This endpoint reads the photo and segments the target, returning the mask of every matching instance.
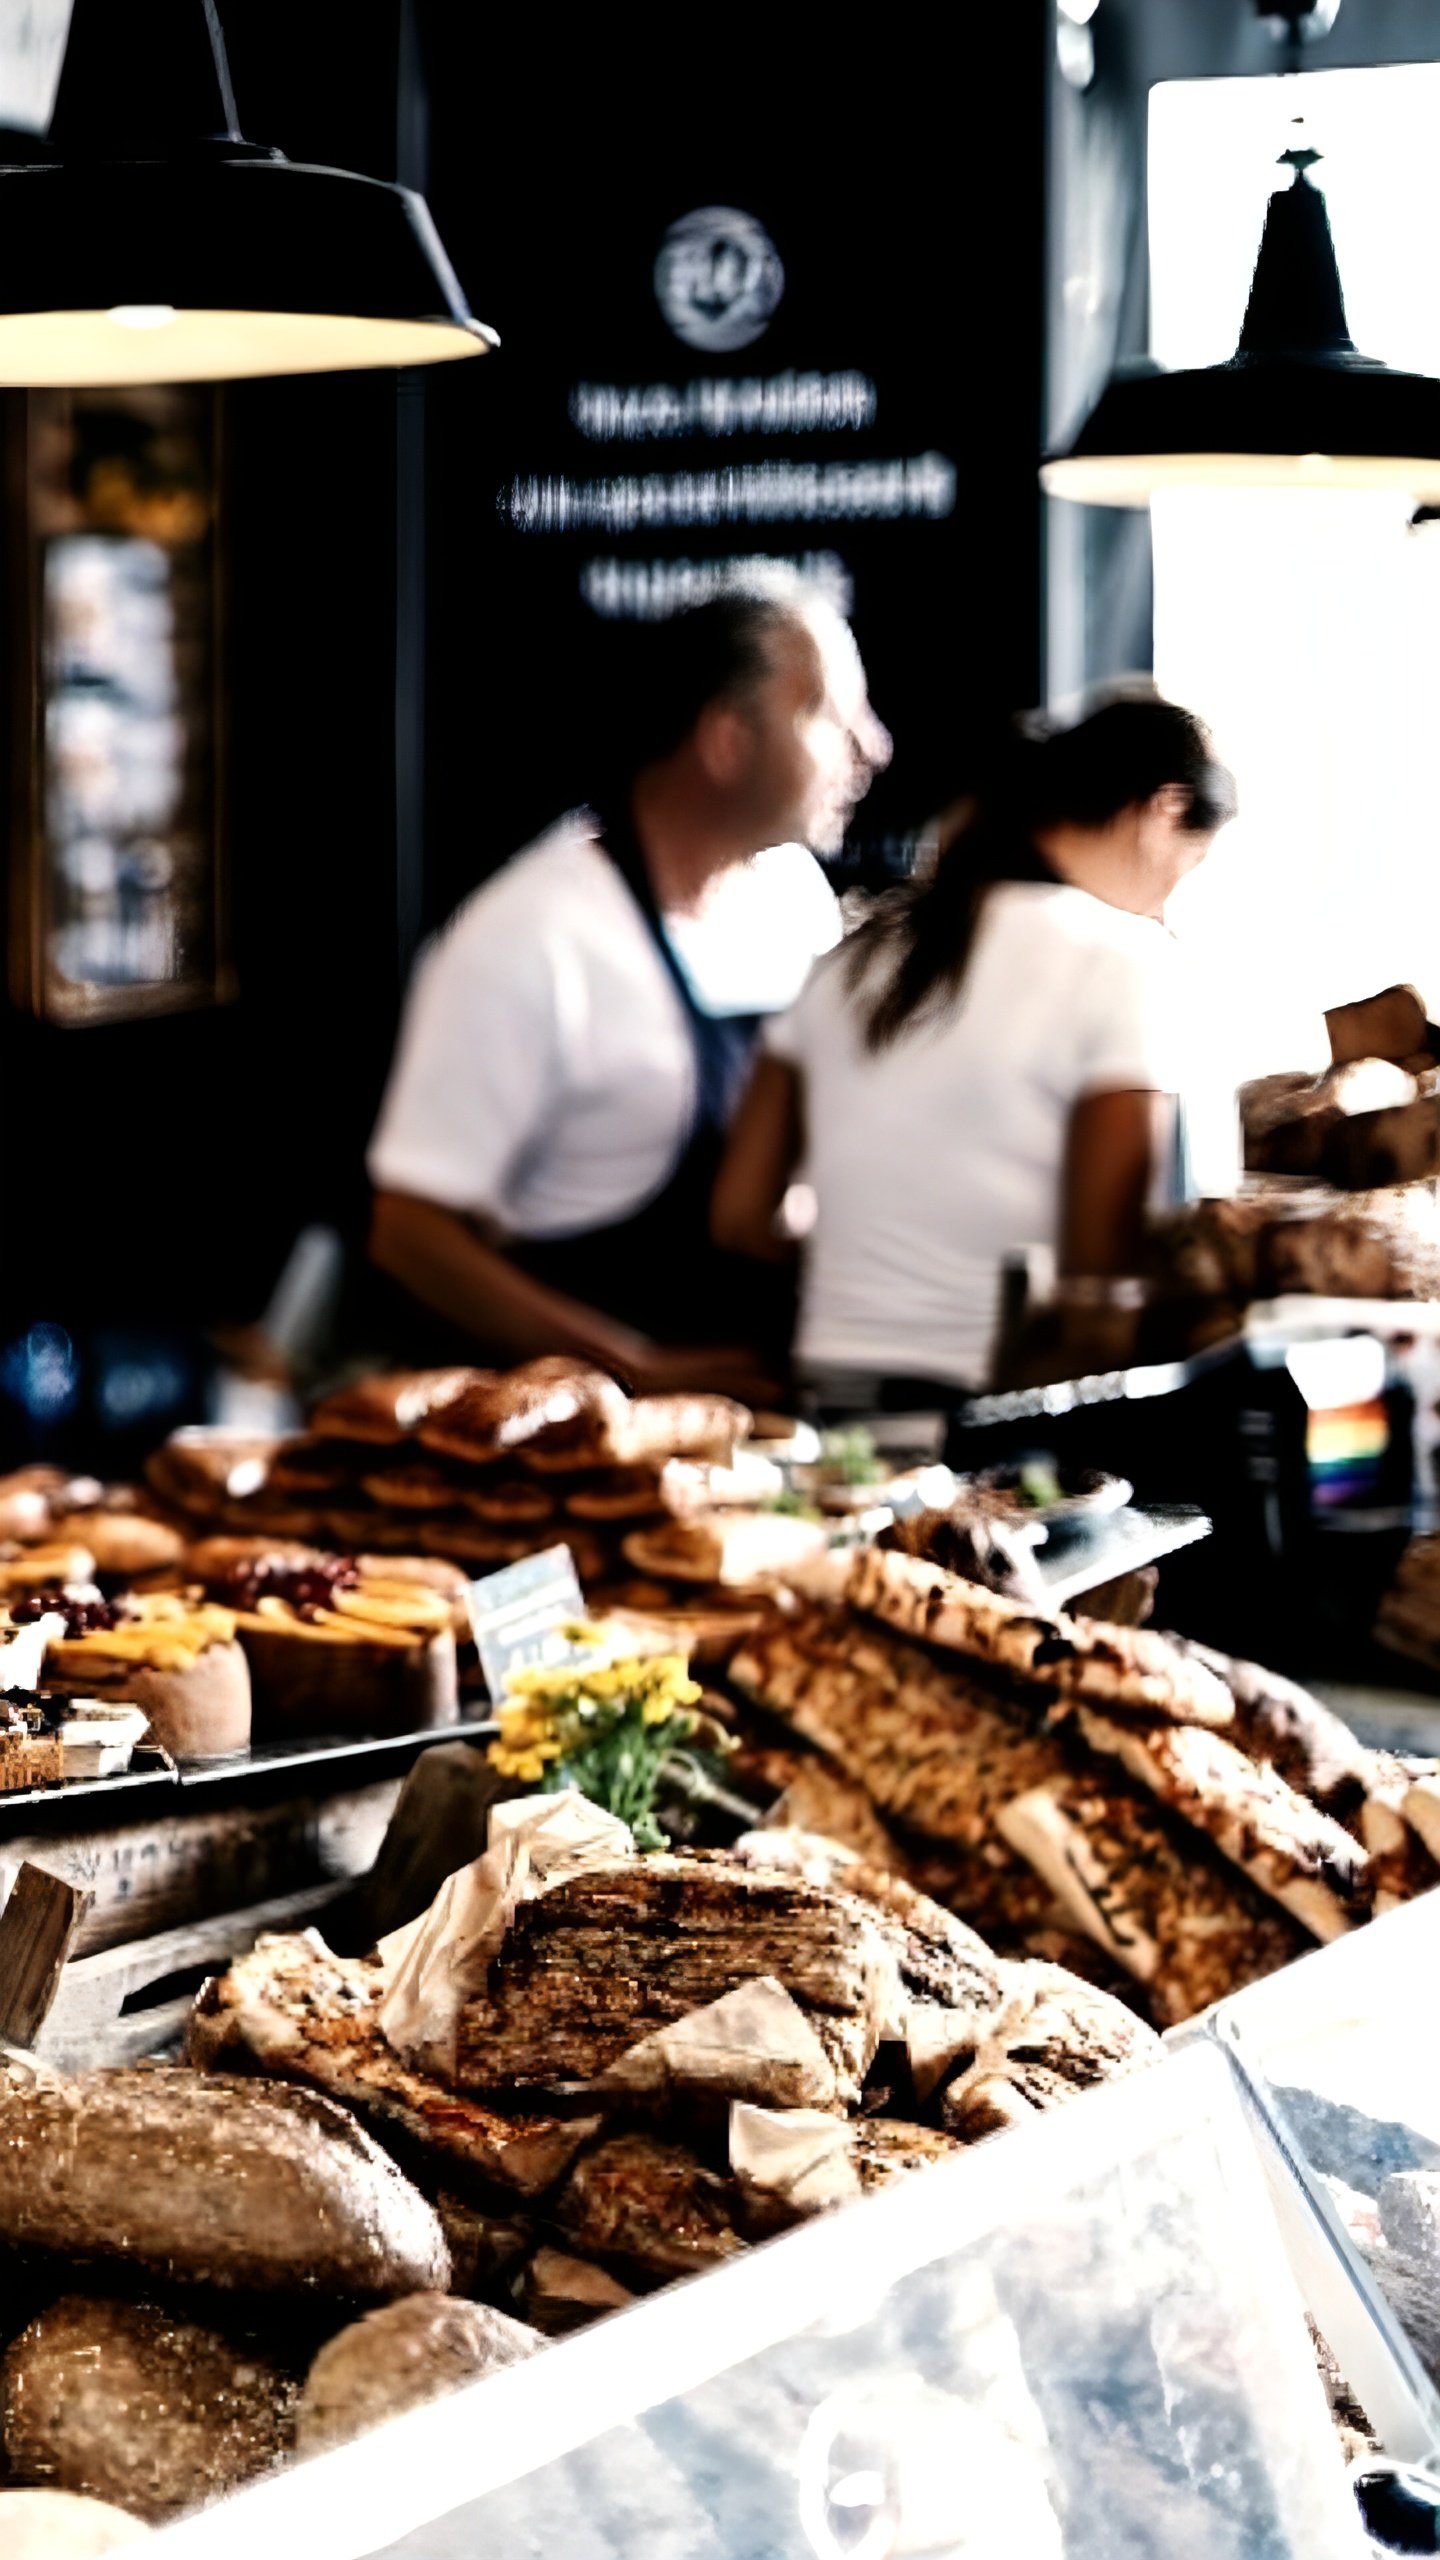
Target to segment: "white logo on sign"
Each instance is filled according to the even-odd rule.
[[[699,208],[671,226],[661,247],[654,271],[655,294],[668,325],[685,344],[708,353],[727,353],[749,346],[765,332],[784,291],[784,267],[765,229],[753,216],[731,207]]]

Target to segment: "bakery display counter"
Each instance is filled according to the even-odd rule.
[[[1218,2044],[1232,2064],[1270,2173],[1309,2308],[1386,2448],[1398,2458],[1440,2466],[1440,2086],[1426,2021],[1440,1968],[1440,1892],[1433,1891],[1231,1997],[1176,2037]]]
[[[835,2560],[943,2553],[955,2560],[1113,2560],[1118,2553],[1182,2552],[1191,2560],[1355,2560],[1365,2547],[1298,2298],[1229,2071],[1217,2053],[1199,2049],[778,2239],[750,2254],[160,2532],[155,2560],[460,2560],[490,2553],[551,2551],[586,2560]]]
[[[127,1770],[114,1775],[11,1788],[0,1794],[0,1844],[18,1826],[29,1830],[42,1812],[68,1825],[85,1820],[90,1810],[109,1819],[173,1808],[178,1799],[236,1800],[260,1786],[310,1779],[330,1771],[338,1785],[404,1773],[421,1751],[439,1741],[477,1740],[494,1730],[489,1717],[465,1717],[440,1732],[430,1728],[386,1736],[318,1733],[286,1741],[256,1743],[224,1756],[172,1760],[165,1752],[138,1747]]]

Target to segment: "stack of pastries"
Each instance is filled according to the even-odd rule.
[[[479,1576],[563,1543],[593,1604],[654,1608],[733,1605],[770,1570],[820,1542],[813,1527],[762,1509],[781,1481],[765,1462],[743,1460],[752,1418],[745,1408],[718,1394],[629,1398],[612,1378],[584,1363],[556,1357],[498,1373],[466,1368],[369,1376],[319,1402],[304,1433],[272,1440],[182,1431],[157,1452],[147,1471],[152,1494],[193,1534],[202,1529],[370,1556],[419,1551]]]

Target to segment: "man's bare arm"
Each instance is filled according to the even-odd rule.
[[[737,1346],[678,1346],[658,1344],[604,1314],[529,1277],[471,1220],[417,1196],[381,1191],[375,1197],[370,1238],[371,1259],[422,1303],[475,1337],[477,1354],[502,1363],[562,1352],[608,1369],[635,1393],[711,1388],[755,1401],[774,1391],[752,1352]]]
[[[515,1362],[545,1353],[567,1353],[619,1371],[642,1366],[649,1344],[631,1330],[525,1274],[471,1219],[416,1196],[382,1191],[375,1196],[370,1239],[371,1259],[425,1305],[475,1336],[480,1349]]]

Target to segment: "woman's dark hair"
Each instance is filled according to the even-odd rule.
[[[910,1027],[929,1005],[953,1000],[960,990],[986,894],[999,883],[1054,878],[1034,844],[1035,833],[1062,823],[1099,828],[1169,785],[1182,786],[1190,796],[1181,823],[1187,832],[1211,834],[1236,814],[1234,779],[1217,757],[1208,733],[1196,716],[1151,694],[1126,694],[1106,700],[1069,728],[1033,714],[1015,725],[967,805],[960,829],[929,872],[886,896],[846,945],[844,963],[852,993],[866,992],[866,1046],[878,1052]]]

